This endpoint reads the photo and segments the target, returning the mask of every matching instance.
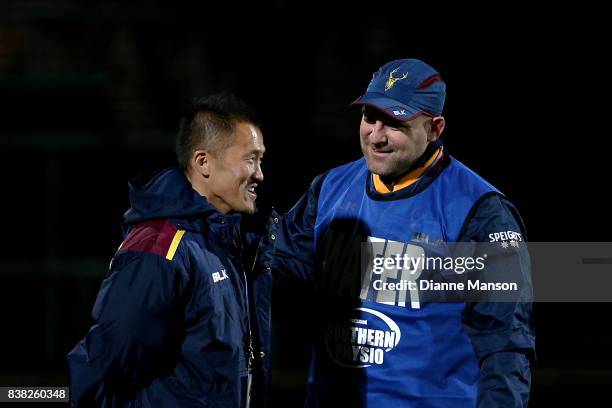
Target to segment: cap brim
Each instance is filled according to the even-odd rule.
[[[425,113],[417,109],[400,103],[400,102],[377,93],[366,93],[351,103],[350,105],[366,105],[377,109],[383,112],[393,119],[405,122],[413,119],[419,115]]]

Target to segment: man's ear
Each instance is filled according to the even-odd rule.
[[[210,172],[211,168],[210,163],[211,157],[210,152],[203,150],[196,150],[193,154],[191,160],[191,164],[194,170],[205,178],[210,177]]]
[[[430,142],[436,141],[441,135],[445,127],[445,118],[442,116],[438,116],[431,119],[430,131],[428,133],[427,141]]]

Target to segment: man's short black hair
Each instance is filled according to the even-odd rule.
[[[193,152],[199,149],[208,150],[215,154],[219,154],[233,142],[234,132],[237,123],[244,122],[250,123],[260,128],[260,122],[254,110],[241,100],[231,93],[223,92],[193,99],[190,109],[181,119],[175,147],[178,164],[183,170],[187,168]]]

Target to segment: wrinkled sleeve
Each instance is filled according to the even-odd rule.
[[[290,280],[312,284],[314,279],[316,254],[314,233],[317,210],[318,197],[325,175],[325,173],[315,178],[307,192],[302,196],[289,212],[282,217],[278,230],[278,237],[272,262],[272,267],[276,281]]]
[[[498,279],[521,281],[523,296],[518,301],[478,302],[468,303],[463,316],[463,324],[471,340],[480,364],[478,407],[527,407],[530,390],[530,364],[535,356],[535,336],[532,318],[532,305],[531,268],[529,255],[525,242],[520,242],[518,247],[491,254],[492,245],[484,246],[490,254],[486,264],[486,273],[492,281]],[[524,226],[516,208],[503,197],[495,194],[486,197],[478,203],[467,222],[459,241],[466,242],[489,243],[491,235],[497,232],[514,231],[526,237]]]
[[[174,263],[156,255],[145,253],[128,253],[114,257],[112,269],[102,283],[91,315],[95,322],[86,335],[68,355],[71,401],[72,406],[126,406],[135,403],[142,395],[142,391],[164,373],[172,371],[171,363],[176,360],[179,318],[179,300],[185,275]]]

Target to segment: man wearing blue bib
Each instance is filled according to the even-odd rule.
[[[424,293],[427,268],[399,266],[390,272],[380,264],[364,269],[364,244],[383,259],[425,259],[429,254],[450,255],[447,249],[456,243],[488,243],[495,246],[497,253],[487,259],[485,274],[500,276],[521,276],[524,293],[531,293],[529,256],[525,244],[524,226],[516,209],[500,191],[444,151],[441,136],[445,126],[443,111],[446,84],[432,67],[415,58],[388,62],[375,73],[365,93],[352,104],[361,106],[363,112],[359,131],[363,158],[333,169],[315,178],[307,192],[282,220],[273,268],[277,276],[293,277],[314,285],[313,355],[308,382],[307,406],[333,406],[340,402],[355,407],[527,407],[530,388],[530,364],[535,346],[531,302],[518,299],[501,301],[478,301],[456,298],[451,301],[428,301]],[[400,282],[411,283],[410,291],[388,291]]]

